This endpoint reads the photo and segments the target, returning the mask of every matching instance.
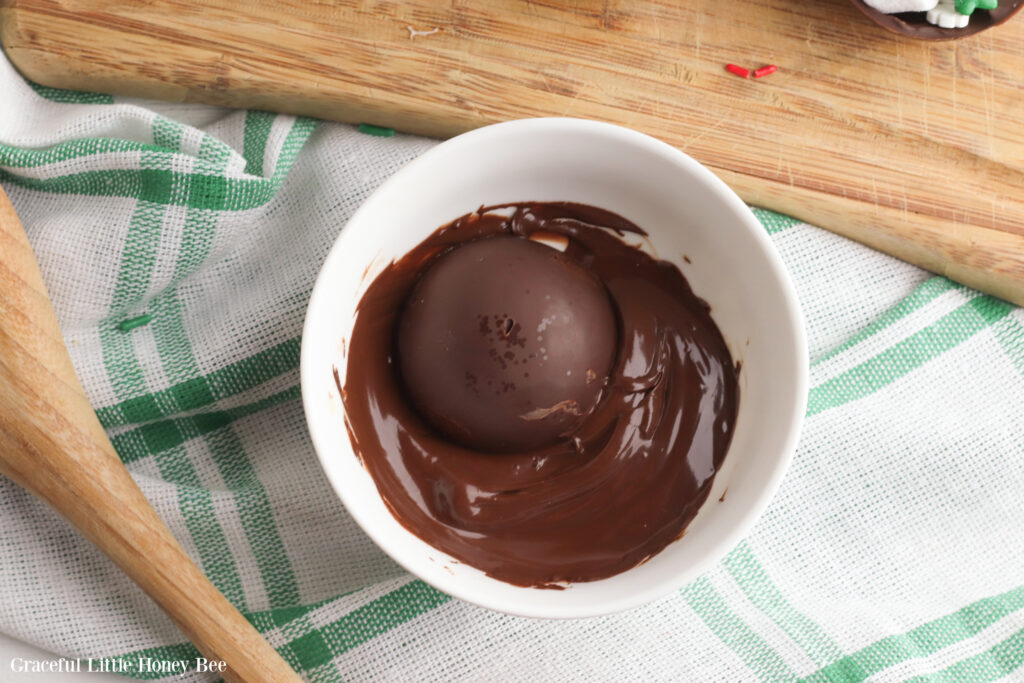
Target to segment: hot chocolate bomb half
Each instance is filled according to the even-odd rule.
[[[536,449],[570,436],[598,402],[617,353],[617,324],[612,302],[602,282],[557,250],[526,238],[498,236],[462,244],[435,260],[415,285],[401,313],[396,332],[396,347],[399,373],[409,398],[429,424],[453,441],[475,450],[491,452],[520,452]]]
[[[893,14],[885,14],[868,5],[862,0],[851,0],[853,5],[873,21],[889,31],[915,39],[933,41],[953,40],[970,36],[1005,22],[1024,7],[1024,0],[1000,0],[997,8],[990,10],[976,10],[971,16],[969,24],[963,28],[944,28],[930,24],[926,20],[923,12],[916,12]]]

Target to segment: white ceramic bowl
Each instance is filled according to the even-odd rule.
[[[802,317],[790,279],[765,232],[748,208],[725,184],[696,161],[665,143],[629,129],[591,121],[554,118],[514,121],[481,128],[446,141],[409,163],[380,187],[353,216],[336,241],[321,270],[308,307],[301,349],[302,396],[312,440],[327,476],[351,515],[380,547],[406,569],[442,591],[481,606],[521,616],[558,618],[596,616],[635,607],[683,587],[721,558],[747,533],[774,495],[794,451],[806,403],[808,358]],[[604,580],[576,583],[561,591],[517,587],[494,579],[426,544],[396,521],[383,504],[374,483],[354,453],[342,417],[343,405],[331,371],[336,367],[344,384],[347,364],[344,342],[352,332],[357,304],[369,283],[391,260],[399,258],[437,228],[482,205],[517,201],[571,201],[595,205],[623,215],[650,234],[638,243],[655,256],[675,263],[709,306],[734,358],[742,362],[739,409],[733,441],[708,499],[683,536],[644,564]]]

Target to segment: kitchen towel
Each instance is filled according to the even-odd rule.
[[[395,170],[437,143],[420,137],[368,135],[356,127],[289,116],[55,90],[28,83],[0,57],[0,180],[29,233],[78,373],[120,456],[181,543],[213,581],[302,675],[312,681],[358,680],[517,681],[817,681],[990,680],[1021,675],[1024,661],[1024,314],[1021,310],[796,220],[755,208],[795,280],[809,333],[812,366],[808,413],[794,462],[773,502],[748,537],[711,571],[676,593],[634,611],[601,618],[556,622],[509,617],[457,601],[413,578],[377,549],[341,507],[319,467],[306,432],[298,387],[299,337],[307,300],[321,261],[354,209]],[[193,660],[198,653],[139,590],[52,511],[5,479],[0,479],[0,630],[65,657],[115,663],[137,679],[205,681],[216,676],[167,674],[171,660]]]

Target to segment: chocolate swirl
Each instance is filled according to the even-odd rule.
[[[395,518],[427,543],[499,579],[517,585],[558,588],[566,582],[599,580],[633,567],[681,536],[706,498],[731,441],[738,405],[738,371],[704,301],[695,296],[679,269],[626,244],[616,235],[645,233],[623,217],[591,206],[567,203],[524,203],[482,208],[441,228],[376,277],[359,303],[357,320],[350,340],[346,380],[342,392],[351,442]],[[615,364],[595,409],[573,435],[545,448],[523,453],[479,453],[449,442],[430,429],[405,397],[395,363],[395,329],[401,307],[420,274],[440,255],[464,242],[497,235],[531,236],[554,233],[568,237],[567,258],[595,274],[604,283],[616,308],[619,344]]]

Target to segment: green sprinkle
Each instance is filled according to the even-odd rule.
[[[152,315],[146,313],[130,319],[122,321],[118,325],[118,327],[121,331],[126,332],[145,325],[152,321]]]
[[[391,137],[395,135],[395,130],[391,128],[377,126],[369,124],[359,124],[358,129],[360,132],[371,135],[381,137]]]
[[[998,0],[955,0],[955,8],[958,13],[964,15],[972,15],[975,9],[981,9],[990,10],[995,9],[998,5]]]

